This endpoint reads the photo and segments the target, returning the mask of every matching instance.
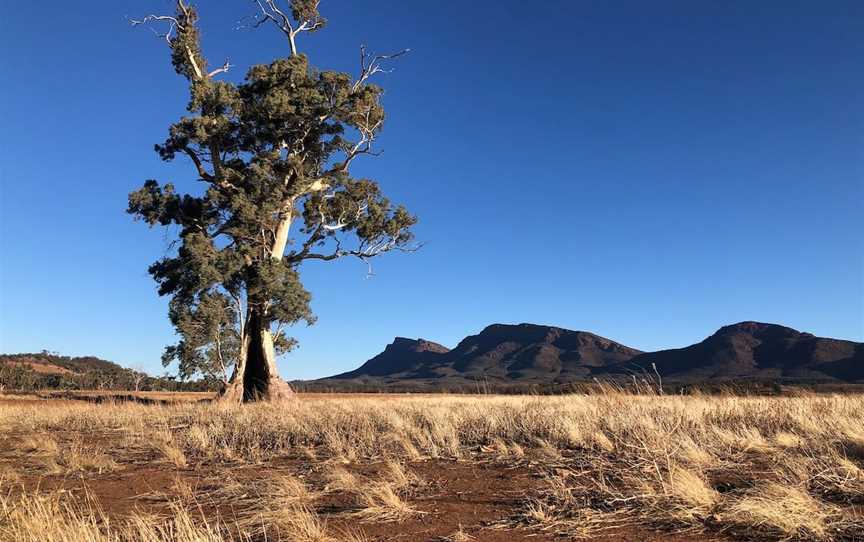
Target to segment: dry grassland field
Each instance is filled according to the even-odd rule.
[[[603,541],[778,540],[864,540],[864,395],[769,397],[627,395],[611,391],[602,394],[547,397],[412,395],[301,395],[285,404],[226,406],[204,402],[142,404],[0,397],[0,541],[301,541],[497,541],[590,539]]]

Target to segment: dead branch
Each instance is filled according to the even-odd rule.
[[[389,54],[370,56],[365,45],[361,45],[360,50],[360,73],[353,86],[354,91],[358,90],[369,78],[379,73],[391,73],[394,69],[386,69],[382,67],[382,63],[399,57],[411,51],[407,48],[397,52]]]
[[[183,27],[176,18],[172,16],[151,14],[146,16],[141,19],[134,19],[127,17],[132,27],[146,25],[159,38],[165,40],[170,48],[171,44],[172,34],[176,28],[183,29]],[[158,31],[150,24],[156,22],[167,22],[169,23],[167,31],[163,32]]]
[[[216,75],[223,73],[228,72],[230,68],[234,67],[234,65],[230,64],[229,59],[226,58],[224,64],[219,68],[210,71],[207,75],[208,78],[212,78]]]
[[[259,8],[259,14],[252,17],[253,21],[251,28],[258,28],[270,21],[288,38],[292,56],[298,54],[296,43],[296,36],[302,32],[307,32],[314,31],[324,26],[324,22],[320,17],[299,21],[292,22],[292,18],[279,6],[276,0],[253,0]]]

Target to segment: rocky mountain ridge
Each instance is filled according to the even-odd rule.
[[[688,382],[745,379],[807,379],[864,382],[864,343],[820,337],[777,324],[745,321],[723,327],[702,341],[686,347],[652,352],[644,352],[592,333],[536,324],[493,324],[459,342],[452,350],[434,342],[423,339],[398,338],[381,353],[352,371],[329,378],[335,380],[357,379],[362,380],[416,381],[480,380],[501,382],[557,384],[601,377],[616,378],[655,372],[662,378]]]

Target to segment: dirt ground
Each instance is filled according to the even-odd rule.
[[[285,474],[300,480],[314,491],[311,506],[333,531],[361,532],[370,541],[435,541],[464,540],[507,542],[569,539],[566,535],[530,527],[520,520],[528,499],[542,490],[542,479],[551,466],[548,460],[528,455],[518,460],[499,460],[480,449],[461,460],[430,459],[407,462],[405,468],[423,482],[410,492],[407,502],[417,513],[395,521],[369,521],[356,517],[357,504],[350,492],[335,491],[328,487],[328,473],[334,468],[342,468],[362,480],[373,480],[383,474],[384,461],[360,460],[335,464],[331,461],[287,456],[256,464],[212,462],[203,462],[184,467],[168,464],[151,450],[123,450],[112,441],[116,435],[88,434],[89,445],[108,450],[108,456],[120,466],[105,473],[96,471],[65,473],[46,472],[44,461],[39,455],[22,456],[20,450],[25,434],[9,433],[0,437],[0,470],[16,471],[20,492],[60,491],[92,504],[109,518],[121,520],[131,514],[143,512],[163,516],[171,513],[170,504],[193,494],[195,506],[203,516],[229,519],[244,515],[246,505],[254,506],[254,498],[222,495],[227,484],[253,488],[259,483]],[[622,541],[660,541],[723,540],[718,537],[657,531],[632,525],[613,529],[591,539],[603,542]],[[26,405],[35,408],[55,407],[100,397],[111,397],[111,392],[86,392],[53,399],[50,394],[0,397],[0,404]],[[136,396],[159,401],[197,401],[209,399],[211,394],[164,394],[143,392]],[[340,398],[386,401],[399,399],[400,394],[336,394]],[[332,400],[334,394],[301,394],[298,399],[309,402]],[[57,433],[51,435],[60,443],[73,434],[65,435]]]
[[[524,510],[527,498],[540,489],[543,469],[529,460],[514,465],[478,458],[464,461],[429,460],[409,463],[407,467],[425,483],[407,500],[418,513],[412,517],[396,521],[364,521],[354,517],[355,506],[350,495],[328,491],[315,498],[313,507],[333,530],[361,531],[371,541],[437,541],[454,540],[454,533],[462,532],[477,541],[508,542],[569,539],[558,533],[548,533],[520,524],[518,517]],[[327,487],[325,472],[330,466],[307,459],[289,458],[258,465],[243,465],[228,469],[220,465],[197,465],[185,468],[163,465],[155,458],[139,457],[120,470],[108,473],[77,473],[73,475],[25,474],[20,479],[24,491],[63,490],[81,498],[89,498],[110,517],[120,519],[134,512],[147,512],[159,515],[170,514],[169,502],[182,497],[177,487],[191,487],[198,496],[198,507],[206,517],[230,518],[242,514],[242,504],[220,503],[218,496],[208,502],[207,493],[218,493],[228,479],[251,486],[258,480],[288,473],[320,491]],[[594,540],[605,542],[621,541],[682,542],[694,540],[722,540],[721,538],[664,532],[629,526],[612,530]],[[380,463],[356,463],[343,466],[346,470],[360,477],[374,478],[384,466]],[[0,466],[21,466],[21,457],[8,452],[12,435],[3,441],[5,451],[0,454]]]
[[[0,542],[5,542],[3,511],[33,495],[61,496],[104,526],[124,526],[148,517],[161,526],[182,515],[202,524],[217,524],[222,534],[246,541],[437,541],[441,542],[566,540],[629,541],[822,540],[827,542],[864,540],[864,435],[861,431],[861,398],[848,396],[781,398],[609,396],[529,397],[416,394],[298,394],[294,405],[263,404],[234,409],[211,403],[212,394],[186,394],[82,392],[0,396]],[[300,520],[314,522],[312,534],[296,535]]]

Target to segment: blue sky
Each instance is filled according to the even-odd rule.
[[[319,67],[356,72],[359,43],[378,51],[413,49],[383,81],[389,118],[380,140],[384,156],[356,163],[355,174],[375,177],[392,199],[403,202],[421,218],[416,234],[426,247],[412,255],[395,254],[376,261],[373,279],[360,262],[312,263],[301,270],[320,321],[294,330],[302,346],[280,361],[285,378],[319,377],[351,369],[381,350],[394,336],[423,337],[449,345],[493,322],[536,322],[589,330],[644,350],[683,346],[700,340],[724,324],[750,319],[780,323],[821,335],[864,341],[864,153],[864,6],[859,2],[692,2],[554,1],[529,5],[522,1],[428,2],[396,0],[324,0],[321,7],[331,26],[298,44]],[[166,0],[108,1],[10,4],[0,22],[3,128],[0,135],[0,352],[55,350],[72,355],[91,354],[160,373],[160,350],[174,339],[162,299],[145,268],[167,250],[168,235],[134,222],[125,212],[127,194],[149,177],[197,190],[190,163],[162,163],[152,148],[185,110],[185,82],[171,71],[167,48],[146,30],[130,28],[123,17],[171,9]],[[214,66],[228,57],[237,65],[230,77],[241,78],[247,66],[287,54],[287,45],[275,29],[236,31],[236,20],[252,12],[252,2],[199,0],[205,52]]]

